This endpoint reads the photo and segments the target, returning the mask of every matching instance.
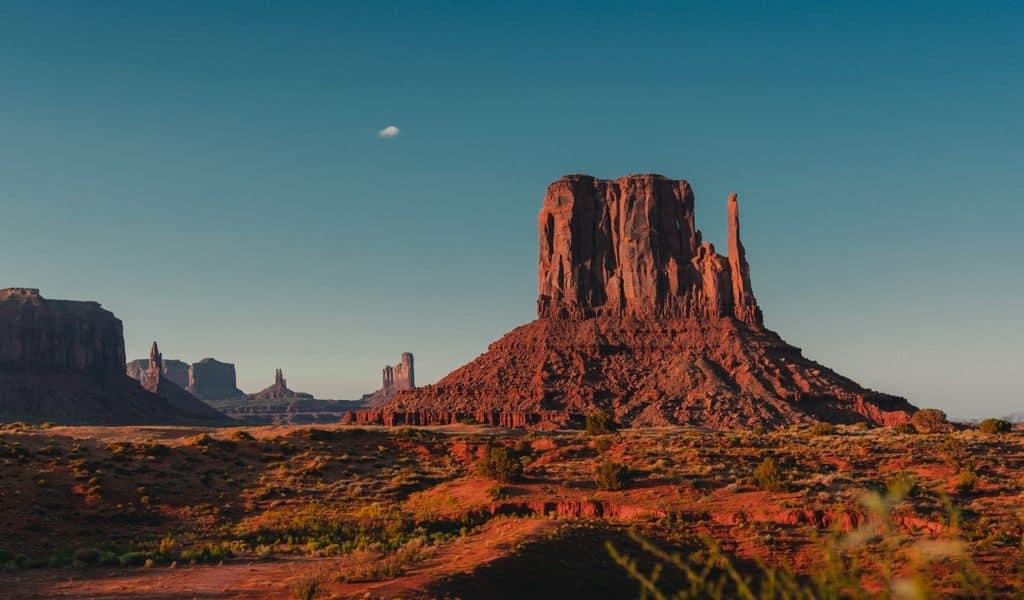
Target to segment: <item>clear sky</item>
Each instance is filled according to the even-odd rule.
[[[696,190],[698,223],[706,238],[724,245],[726,193],[738,191],[754,288],[770,326],[815,359],[865,384],[959,416],[990,416],[1024,409],[1024,263],[1020,237],[1024,214],[1024,9],[1013,3],[793,3],[767,8],[763,4],[483,2],[0,2],[0,286],[39,286],[45,296],[98,300],[124,320],[128,357],[143,357],[154,338],[167,356],[192,361],[209,355],[237,364],[241,387],[250,392],[272,383],[273,368],[282,367],[293,389],[349,399],[378,387],[382,365],[414,351],[419,382],[429,383],[485,350],[488,343],[534,316],[537,214],[547,182],[572,171],[607,177],[651,171],[689,180]],[[390,124],[398,136],[378,136]]]

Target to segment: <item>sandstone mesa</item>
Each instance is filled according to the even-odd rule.
[[[721,428],[758,426],[773,427],[812,422],[895,424],[906,422],[916,409],[903,398],[872,391],[803,356],[801,351],[764,326],[762,312],[752,291],[750,269],[740,235],[738,196],[728,196],[728,255],[720,255],[695,227],[695,198],[690,183],[647,173],[608,181],[585,175],[568,175],[549,185],[538,218],[539,245],[537,319],[510,332],[490,346],[485,353],[432,385],[399,392],[381,407],[347,415],[345,421],[366,424],[443,424],[468,420],[498,425],[556,427],[578,424],[587,413],[610,408],[621,422],[639,426],[685,424]]]

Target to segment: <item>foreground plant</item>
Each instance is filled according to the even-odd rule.
[[[606,547],[613,560],[640,586],[641,598],[670,599],[815,600],[885,598],[908,600],[921,600],[936,597],[992,598],[993,592],[988,582],[976,569],[967,551],[966,542],[959,538],[959,512],[947,502],[950,534],[941,539],[922,540],[910,543],[899,533],[892,520],[892,509],[902,501],[910,491],[910,486],[896,484],[884,495],[869,493],[861,500],[870,515],[865,525],[845,535],[834,535],[822,546],[822,560],[817,569],[806,575],[784,568],[773,567],[759,560],[751,566],[740,566],[711,538],[702,538],[703,549],[688,554],[670,553],[633,531],[629,534],[655,564],[648,573],[641,569],[637,561],[608,542]],[[942,564],[947,575],[938,579],[934,567]],[[664,575],[682,584],[666,584]]]

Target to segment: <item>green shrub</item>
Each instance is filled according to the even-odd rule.
[[[11,559],[10,555],[6,550],[0,549],[0,565],[6,564]]]
[[[100,564],[101,554],[99,550],[91,548],[82,548],[75,551],[73,555],[73,563],[77,565],[86,566],[94,566]]]
[[[912,415],[911,419],[911,423],[919,433],[936,433],[948,430],[948,422],[945,413],[941,410],[929,408],[919,410]]]
[[[609,461],[605,461],[598,464],[595,469],[594,479],[598,488],[605,490],[621,490],[626,488],[629,482],[631,475],[629,468],[621,464]]]
[[[585,427],[586,433],[591,436],[604,435],[614,433],[618,430],[612,412],[608,410],[604,410],[587,415]]]
[[[139,551],[133,551],[119,555],[119,562],[121,566],[142,566],[149,558],[148,553]]]
[[[1000,419],[990,418],[984,420],[979,423],[978,427],[981,432],[988,434],[996,434],[1007,433],[1012,430],[1012,424],[1008,421]]]
[[[894,426],[893,431],[898,434],[916,434],[917,430],[913,424],[909,423],[901,423]]]
[[[231,551],[228,547],[221,545],[209,544],[205,544],[200,547],[184,551],[180,555],[182,559],[191,563],[218,563],[233,556]]]
[[[479,473],[483,476],[491,478],[503,483],[507,483],[517,480],[522,477],[523,466],[511,449],[502,446],[488,447],[486,454],[478,463],[477,468]]]
[[[781,491],[784,487],[783,476],[777,464],[771,457],[767,457],[756,467],[753,473],[753,478],[756,483],[761,489],[769,491]]]

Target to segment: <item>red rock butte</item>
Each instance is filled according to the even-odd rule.
[[[740,234],[738,197],[728,196],[728,255],[719,255],[695,227],[695,198],[690,183],[645,173],[608,181],[585,175],[568,175],[549,185],[539,216],[538,320],[519,327],[492,344],[484,354],[431,385],[397,393],[382,407],[351,414],[347,421],[368,424],[439,424],[469,420],[507,426],[565,426],[579,423],[586,413],[610,408],[621,422],[636,425],[692,424],[718,428],[745,426],[778,426],[814,422],[895,424],[907,421],[916,408],[902,398],[871,391],[813,361],[764,326],[762,314],[752,290],[750,271]]]

